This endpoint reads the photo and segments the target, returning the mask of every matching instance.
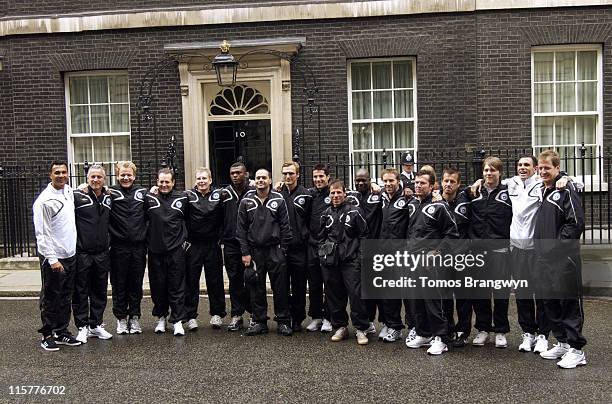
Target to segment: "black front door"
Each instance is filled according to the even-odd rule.
[[[260,168],[272,169],[271,147],[271,139],[270,120],[247,120],[243,121],[209,122],[209,140],[210,158],[214,184],[218,186],[229,184],[229,170],[231,165],[240,159],[246,166],[252,179],[256,170]]]

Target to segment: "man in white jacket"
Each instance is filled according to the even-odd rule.
[[[40,304],[42,327],[38,330],[42,335],[41,347],[47,351],[59,351],[58,345],[76,346],[82,344],[72,336],[68,330],[71,312],[71,298],[73,293],[75,276],[76,232],[73,191],[68,184],[69,175],[67,163],[60,161],[53,161],[49,173],[51,181],[35,201],[33,207],[34,224],[41,269],[42,286],[40,298]]]

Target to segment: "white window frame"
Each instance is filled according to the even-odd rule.
[[[602,157],[603,143],[603,57],[602,46],[598,44],[570,44],[566,45],[534,46],[531,49],[531,144],[533,152],[537,156],[537,149],[548,145],[535,145],[536,135],[535,117],[542,117],[583,116],[597,116],[597,123],[595,140],[596,154],[597,159],[594,165],[594,173],[591,175],[581,175],[577,177],[580,181],[584,181],[585,185],[584,191],[608,191],[608,185],[604,178],[600,178],[601,174],[599,168],[598,159]],[[577,52],[580,51],[597,51],[597,115],[590,112],[577,111],[571,112],[535,112],[535,71],[534,54],[541,52]],[[552,83],[553,85],[553,105],[556,106],[556,93],[555,84],[559,82],[556,79],[556,55],[553,61]],[[556,125],[553,125],[553,148],[556,139],[555,135]],[[574,82],[580,82],[576,76]],[[575,147],[580,147],[580,144],[576,144]],[[575,66],[575,72],[577,72],[577,66]],[[577,63],[577,58],[575,57],[575,63]]]
[[[353,124],[365,123],[364,124],[403,122],[413,122],[414,140],[412,149],[395,148],[395,133],[392,134],[393,147],[384,150],[390,155],[389,162],[389,167],[398,167],[398,162],[394,159],[395,152],[407,150],[411,152],[415,160],[417,155],[418,147],[418,136],[417,79],[417,65],[415,57],[389,57],[387,58],[375,58],[353,59],[348,62],[347,71],[348,107],[349,151],[349,160],[351,165],[355,167],[359,162],[354,162],[353,131]],[[412,65],[412,90],[413,116],[410,118],[387,118],[353,119],[352,100],[353,93],[351,75],[353,64],[362,63],[391,62],[400,62],[403,61],[410,61]],[[395,91],[410,88],[398,88],[387,89],[372,89],[368,90],[371,96],[370,103],[373,112],[374,110],[374,104],[373,93],[379,91],[391,91],[392,103],[392,110],[394,110],[395,100]],[[368,151],[373,157],[373,153],[383,151],[383,149],[375,147],[374,139],[372,139],[372,148]],[[351,170],[350,177],[351,184],[353,180],[353,173]],[[373,80],[372,73],[371,71],[370,82],[372,86]],[[393,67],[390,72],[393,83]],[[374,181],[374,173],[370,173]],[[375,179],[381,184],[380,178]],[[372,159],[371,164],[376,163]]]
[[[68,162],[71,169],[71,176],[83,176],[82,172],[75,172],[75,165],[82,162],[75,162],[72,143],[72,139],[80,137],[87,138],[91,138],[92,143],[95,137],[106,137],[127,136],[129,145],[128,154],[130,160],[132,154],[131,149],[131,110],[129,88],[128,89],[128,119],[129,131],[125,132],[110,132],[73,134],[71,122],[70,84],[70,78],[78,77],[113,76],[129,76],[127,71],[114,71],[93,71],[69,72],[64,75],[65,99],[66,120],[67,130]],[[100,163],[111,164],[116,162],[97,161],[94,154],[93,161],[89,162],[91,164],[95,162]],[[125,102],[117,103],[112,103],[109,99],[109,103],[103,103],[102,105],[125,105]],[[82,106],[100,105],[101,104],[92,104],[89,99],[87,104],[76,104]],[[111,154],[115,156],[114,145],[111,141]],[[89,115],[89,127],[92,128],[91,119],[91,109]],[[109,120],[113,119],[109,112]],[[114,176],[112,172],[106,175]],[[88,97],[90,97],[89,92],[89,84],[88,87]],[[109,129],[111,126],[111,122],[109,122]],[[95,150],[92,144],[92,150]]]

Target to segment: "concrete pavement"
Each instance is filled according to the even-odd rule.
[[[349,340],[336,343],[329,341],[329,335],[318,333],[300,333],[288,338],[275,334],[276,325],[270,321],[271,335],[248,337],[208,327],[207,300],[201,299],[200,330],[181,337],[154,334],[150,298],[143,301],[143,335],[115,336],[107,342],[91,339],[85,346],[63,348],[58,352],[44,352],[39,346],[39,314],[36,300],[0,299],[3,322],[0,332],[4,347],[0,352],[0,402],[130,402],[279,403],[441,402],[612,402],[612,338],[612,301],[585,301],[586,320],[584,331],[589,343],[585,348],[589,365],[578,369],[565,370],[557,368],[554,361],[546,361],[531,353],[521,353],[516,350],[520,337],[513,300],[510,314],[512,331],[508,336],[510,348],[497,350],[491,343],[481,348],[471,346],[453,350],[439,357],[427,356],[424,349],[410,350],[401,342],[386,344],[373,339],[368,346],[358,346],[352,332]],[[64,396],[10,395],[10,387],[24,385],[64,386]],[[109,331],[115,332],[109,301],[105,315]]]

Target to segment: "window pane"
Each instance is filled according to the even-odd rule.
[[[90,103],[109,103],[108,90],[107,77],[94,77],[89,78],[90,88]]]
[[[129,108],[128,104],[123,104],[121,105],[111,105],[111,119],[112,117],[111,126],[111,132],[129,132]]]
[[[373,89],[391,89],[391,62],[380,62],[378,63],[372,63]]]
[[[92,142],[90,137],[77,137],[72,139],[74,162],[81,163],[87,161],[91,162],[93,157],[92,152]]]
[[[88,104],[87,83],[87,77],[71,77],[69,80],[70,104]]]
[[[92,133],[109,133],[109,105],[91,105],[92,119]]]
[[[575,58],[575,52],[556,52],[556,81],[564,81],[575,80],[574,68]]]
[[[87,106],[70,106],[71,116],[71,130],[73,134],[77,134],[90,133],[89,124],[89,117],[88,112],[89,110]]]
[[[402,90],[398,91],[394,91],[394,100],[395,118],[405,118],[413,116],[412,112],[413,108],[412,99],[412,90]]]
[[[353,124],[353,150],[372,149],[372,124]]]
[[[557,83],[556,86],[556,112],[571,112],[575,111],[575,83]]]
[[[571,145],[575,144],[574,127],[575,121],[574,117],[559,117],[555,119],[555,145],[558,146],[567,145]]]
[[[110,102],[116,103],[119,102],[128,102],[128,81],[127,76],[109,76],[110,98]]]
[[[130,154],[130,140],[129,136],[113,136],[112,139],[114,144],[113,148],[114,152],[114,155],[111,161],[115,162],[116,161],[125,161],[131,159]]]
[[[535,145],[552,145],[553,131],[553,126],[554,118],[550,117],[536,117],[535,120],[535,140],[534,138]]]
[[[365,167],[369,169],[369,165],[372,160],[372,157],[370,152],[357,152],[353,154],[354,161],[354,165],[355,163],[361,167]]]
[[[393,77],[394,81],[393,86],[395,88],[413,88],[412,79],[412,64],[409,60],[404,62],[393,62]]]
[[[389,149],[393,148],[392,131],[392,123],[388,122],[383,123],[374,123],[374,148],[379,149]]]
[[[371,98],[370,100],[371,92],[361,92],[357,93],[352,93],[352,103],[353,119],[371,119]]]
[[[95,162],[112,162],[112,138],[105,136],[94,136],[93,139],[94,155],[93,157]]]
[[[362,90],[371,88],[370,81],[370,63],[355,63],[351,65],[351,81],[353,90]]]
[[[553,112],[553,84],[535,84],[534,87],[534,108],[536,113]]]
[[[536,82],[545,81],[553,81],[553,52],[534,52],[534,79]]]
[[[577,87],[578,107],[578,111],[596,111],[597,107],[597,82],[583,82],[579,83],[576,83]]]
[[[584,117],[576,117],[576,144],[580,144],[583,142],[588,145],[589,144],[596,144],[596,137],[597,117],[586,116]]]
[[[414,148],[414,135],[413,131],[414,127],[413,122],[394,122],[395,136],[395,149]]]
[[[559,155],[560,159],[560,166],[561,170],[567,173],[568,175],[573,176],[577,175],[577,171],[579,164],[574,158],[575,152],[573,147],[561,147],[556,149]]]
[[[374,118],[392,118],[391,97],[391,91],[379,91],[373,93],[373,101],[374,105],[373,112]]]
[[[582,51],[577,53],[578,75],[578,80],[597,80],[597,51]]]

